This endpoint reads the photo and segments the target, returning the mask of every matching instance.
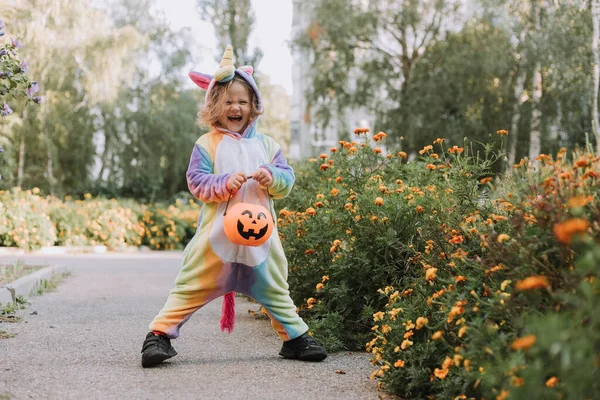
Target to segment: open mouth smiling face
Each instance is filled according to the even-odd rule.
[[[248,126],[251,109],[250,100],[250,96],[245,86],[238,82],[234,82],[229,89],[227,95],[219,122],[222,127],[232,132],[243,133],[243,130]]]

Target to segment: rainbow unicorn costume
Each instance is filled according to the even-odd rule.
[[[226,187],[228,178],[235,172],[245,172],[249,175],[261,166],[272,174],[273,182],[266,190],[250,179],[231,197],[229,207],[241,202],[260,204],[275,214],[272,200],[287,196],[291,190],[295,179],[293,171],[282,154],[280,147],[274,140],[256,131],[257,117],[241,134],[218,128],[200,137],[194,147],[186,176],[190,192],[203,203],[196,233],[184,250],[182,265],[165,305],[149,326],[151,331],[164,333],[169,339],[178,338],[182,326],[196,311],[212,300],[225,295],[221,325],[222,329],[231,332],[233,325],[233,304],[235,292],[243,293],[253,298],[265,308],[275,331],[285,341],[297,338],[307,332],[308,327],[296,312],[296,308],[289,294],[287,280],[287,261],[275,226],[272,234],[264,244],[254,247],[233,244],[226,237],[223,227],[223,216],[230,194]],[[256,93],[258,101],[258,108],[262,109],[261,97],[252,75],[253,69],[248,66],[237,69],[233,66],[231,45],[225,52],[218,71],[214,76],[191,71],[189,76],[198,86],[206,90],[207,101],[213,87],[219,82],[226,82],[237,76],[247,81]]]

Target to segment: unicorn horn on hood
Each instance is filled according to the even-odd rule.
[[[227,82],[233,79],[235,72],[235,67],[233,63],[233,49],[231,45],[227,45],[227,46],[224,52],[220,63],[220,67],[214,75],[214,79],[219,82]]]

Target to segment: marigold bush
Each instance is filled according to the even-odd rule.
[[[498,159],[490,146],[483,146],[479,153],[467,146],[447,145],[443,138],[422,149],[416,161],[407,163],[405,153],[380,153],[364,142],[345,143],[321,161],[330,165],[326,169],[313,162],[298,172],[298,190],[280,213],[280,230],[290,261],[290,289],[302,316],[308,321],[314,334],[331,349],[366,347],[373,355],[374,375],[384,389],[403,398],[417,399],[428,398],[592,398],[599,390],[600,343],[597,272],[593,268],[600,260],[599,158],[589,154],[574,154],[574,162],[567,162],[564,149],[556,157],[540,156],[537,169],[522,162],[505,178],[496,177],[490,169]]]

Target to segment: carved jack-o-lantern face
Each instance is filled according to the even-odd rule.
[[[265,207],[256,204],[238,203],[229,209],[226,214],[224,220],[224,227],[225,233],[231,242],[241,245],[252,246],[258,246],[266,242],[272,233],[274,223],[270,213]]]

